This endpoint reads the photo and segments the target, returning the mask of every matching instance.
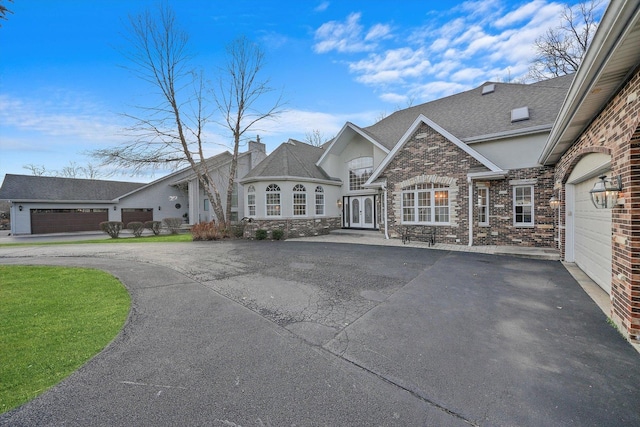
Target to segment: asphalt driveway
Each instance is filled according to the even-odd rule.
[[[640,356],[618,333],[560,263],[499,256],[408,248],[304,242],[240,242],[169,244],[78,245],[0,248],[0,263],[90,266],[111,272],[125,284],[132,295],[132,310],[126,327],[110,346],[62,383],[31,402],[0,417],[0,425],[68,425],[345,426],[425,426],[640,425]]]

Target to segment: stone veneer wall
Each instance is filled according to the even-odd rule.
[[[481,170],[485,166],[428,126],[423,124],[388,165],[382,176],[387,179],[388,197],[389,234],[393,237],[398,237],[402,228],[406,227],[413,239],[418,240],[424,237],[424,231],[428,228],[434,228],[437,243],[469,245],[468,232],[469,228],[468,207],[469,200],[467,174],[472,170]],[[554,211],[549,207],[548,202],[553,193],[553,167],[540,167],[512,170],[505,179],[482,182],[489,188],[489,226],[479,226],[477,219],[477,207],[474,202],[473,229],[473,245],[511,245],[545,247],[555,247]],[[435,183],[449,188],[450,212],[450,225],[401,225],[401,204],[403,188],[420,183]],[[534,185],[534,227],[515,227],[513,223],[513,185]],[[477,200],[477,183],[473,182],[473,200]],[[380,225],[382,233],[385,226]]]
[[[331,217],[329,218],[306,218],[286,219],[254,220],[245,225],[244,234],[244,238],[255,238],[255,234],[256,230],[261,229],[267,230],[271,236],[271,231],[279,229],[284,231],[284,238],[308,237],[329,234],[330,230],[341,228],[341,217]]]
[[[562,157],[556,166],[555,180],[560,192],[560,200],[565,200],[565,184],[574,167],[584,155],[596,152],[610,154],[612,159],[611,166],[613,175],[622,175],[624,205],[612,208],[612,264],[611,285],[612,319],[631,339],[640,342],[640,69],[636,69],[634,74],[566,153]],[[562,257],[564,258],[566,241],[564,230],[565,209],[564,204],[559,212],[562,224],[560,241]]]

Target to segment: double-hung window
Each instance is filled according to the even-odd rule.
[[[533,205],[534,201],[533,194],[533,186],[529,185],[524,186],[513,186],[513,202],[514,224],[516,226],[534,226],[534,218]]]
[[[321,186],[317,186],[315,190],[315,214],[318,216],[324,215],[324,208],[325,204],[323,187]]]
[[[478,196],[477,205],[478,221],[479,225],[484,226],[489,226],[489,189],[486,187],[478,187]]]
[[[404,189],[402,193],[402,223],[413,224],[445,224],[449,223],[449,190],[446,188],[438,188],[433,186],[433,184],[417,184]]]
[[[301,184],[296,184],[293,189],[293,216],[306,216],[306,191],[305,187]]]
[[[266,216],[281,216],[280,187],[276,184],[269,184],[266,189]]]
[[[248,193],[247,198],[248,216],[255,216],[256,214],[256,201],[255,188],[253,185],[249,185],[251,186],[248,186],[247,193]]]

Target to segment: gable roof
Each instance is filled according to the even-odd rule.
[[[427,117],[420,115],[407,130],[393,149],[385,158],[373,173],[365,185],[370,185],[377,179],[391,161],[397,154],[416,131],[422,123],[427,125],[436,131],[459,148],[478,161],[483,165],[491,172],[502,172],[502,169],[472,148],[460,140]]]
[[[539,159],[540,164],[550,165],[555,164],[600,113],[630,77],[631,73],[640,65],[640,4],[637,0],[620,0],[609,4],[590,45],[576,74],[548,140]]]
[[[474,89],[395,112],[371,126],[362,129],[389,149],[393,148],[405,132],[420,115],[427,117],[463,142],[468,143],[520,134],[535,133],[551,129],[573,77],[569,75],[531,84],[493,83],[495,90],[491,93],[482,95],[482,89],[487,83]],[[511,123],[511,112],[514,108],[529,107],[530,119]]]
[[[0,190],[0,199],[16,201],[91,201],[100,202],[111,201],[122,195],[147,185],[142,183],[115,181],[38,176],[6,174]]]
[[[254,168],[243,178],[238,181],[242,183],[269,178],[274,179],[300,178],[304,179],[328,181],[333,181],[316,163],[325,151],[323,148],[313,146],[296,140],[291,139],[282,144]]]
[[[345,124],[336,136],[329,142],[327,147],[322,155],[315,164],[319,166],[327,155],[340,144],[344,147],[344,138],[341,137],[348,132],[351,132],[360,135],[375,146],[381,149],[383,152],[388,153],[390,148],[380,143],[376,138],[376,137],[364,129],[350,122],[346,122]]]

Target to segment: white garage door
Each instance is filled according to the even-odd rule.
[[[609,294],[611,286],[612,255],[611,209],[596,209],[591,201],[589,192],[598,178],[594,178],[575,184],[574,233],[574,244],[575,262],[585,273]]]

